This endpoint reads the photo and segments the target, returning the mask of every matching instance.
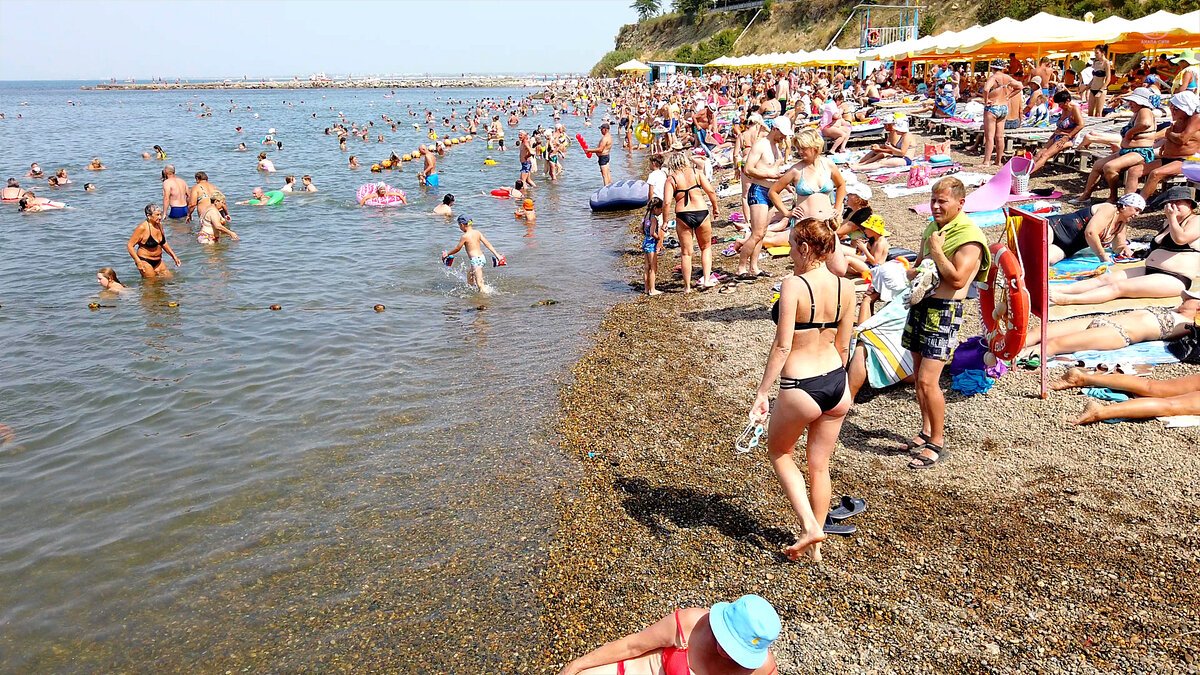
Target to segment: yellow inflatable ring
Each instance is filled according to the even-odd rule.
[[[633,134],[640,144],[649,144],[652,140],[652,135],[648,126],[643,122],[636,127]]]

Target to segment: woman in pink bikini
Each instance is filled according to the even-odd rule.
[[[569,663],[559,675],[691,675],[696,672],[712,675],[771,675],[778,670],[768,649],[781,632],[780,619],[770,603],[758,595],[743,595],[733,603],[718,602],[711,609],[691,608],[677,610],[644,630],[608,643]]]

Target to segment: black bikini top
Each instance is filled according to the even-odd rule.
[[[165,231],[163,231],[163,240],[157,240],[153,237],[152,228],[148,228],[146,241],[141,244],[142,247],[153,248],[159,248],[165,241]]]
[[[829,322],[816,322],[811,319],[815,319],[815,297],[811,285],[805,277],[799,276],[807,288],[810,296],[810,322],[795,322],[795,330],[801,330],[835,328],[840,322],[841,299],[840,288],[842,279],[837,277],[838,289],[838,294],[837,307],[834,320]],[[772,306],[770,312],[773,321],[778,324],[779,317],[778,300]]]

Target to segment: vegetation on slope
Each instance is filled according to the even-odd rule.
[[[819,49],[825,48],[850,15],[858,0],[801,0],[794,2],[767,2],[764,10],[739,40],[739,35],[755,15],[755,10],[732,12],[705,11],[712,0],[674,0],[672,13],[657,15],[663,4],[658,0],[635,0],[633,6],[645,19],[622,27],[615,39],[615,50],[607,54],[592,70],[592,76],[612,76],[612,67],[632,58],[704,63],[720,56]],[[1200,9],[1200,0],[996,0],[977,4],[966,0],[923,0],[919,26],[921,36],[947,30],[960,30],[976,23],[987,24],[1007,15],[1021,21],[1041,11],[1057,15],[1081,18],[1087,12],[1093,12],[1097,21],[1114,14],[1132,19],[1164,9],[1179,14]],[[858,20],[853,19],[838,39],[837,46],[857,47]]]

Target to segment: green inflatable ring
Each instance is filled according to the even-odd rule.
[[[284,198],[284,193],[280,191],[269,191],[264,193],[265,202],[265,205],[274,205],[280,203]],[[251,205],[263,205],[264,202],[259,200],[251,200]]]

